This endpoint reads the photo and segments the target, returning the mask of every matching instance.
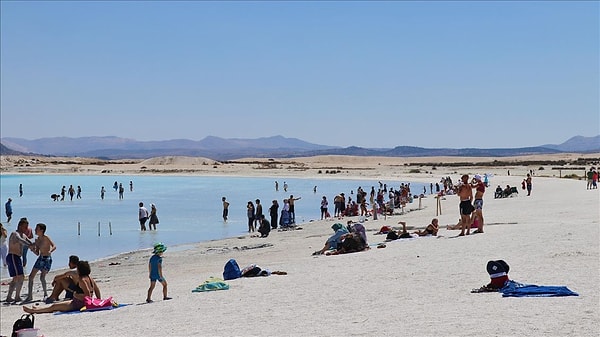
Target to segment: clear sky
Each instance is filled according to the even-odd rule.
[[[23,2],[1,1],[1,136],[31,139],[50,137],[116,136],[140,140],[201,139],[209,135],[227,138],[255,138],[281,135],[324,145],[374,147],[412,146],[498,148],[558,144],[575,135],[594,136],[600,134],[599,34],[600,6],[598,1],[400,2],[318,2],[257,2],[41,1]]]

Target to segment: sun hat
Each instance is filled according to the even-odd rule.
[[[481,175],[477,174],[475,176],[474,174],[474,179],[479,180],[483,179],[482,178]]]
[[[162,244],[164,243],[159,242],[159,243],[154,244],[154,247],[153,254],[157,254],[165,252],[167,249],[166,245]]]

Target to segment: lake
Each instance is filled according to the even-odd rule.
[[[2,207],[2,221],[9,233],[15,230],[19,218],[27,217],[33,230],[40,221],[48,226],[46,234],[55,242],[57,249],[53,254],[53,269],[67,266],[68,255],[79,255],[81,259],[95,260],[123,253],[152,247],[153,243],[160,241],[170,246],[239,236],[247,233],[246,203],[251,200],[260,199],[266,216],[272,200],[278,199],[281,209],[283,199],[292,195],[302,198],[296,202],[296,220],[298,224],[320,219],[320,203],[323,195],[327,196],[330,212],[333,213],[333,199],[336,194],[343,192],[349,197],[360,185],[367,193],[373,185],[377,191],[379,182],[372,180],[270,178],[184,176],[38,175],[0,175],[0,196],[3,204],[12,197],[13,217],[10,224],[6,225],[6,216]],[[155,204],[160,222],[157,231],[141,232],[138,220],[138,204],[141,200],[149,211],[151,202]],[[61,186],[81,186],[83,198],[70,200],[68,193],[64,201],[53,201],[49,196],[54,193],[60,194]],[[221,199],[224,195],[230,203],[228,223],[223,223]],[[118,194],[112,187],[116,180],[125,187],[124,198],[119,201]],[[422,193],[423,184],[411,182],[412,193]],[[28,271],[37,256],[28,252]],[[397,188],[401,181],[387,182],[387,186]],[[106,188],[104,201],[100,198],[101,185]],[[23,184],[23,196],[19,198],[19,184]],[[275,191],[275,180],[279,181],[279,191]],[[288,183],[288,192],[283,191],[284,182]],[[133,191],[129,189],[129,181],[133,181]],[[317,185],[317,193],[312,191]]]

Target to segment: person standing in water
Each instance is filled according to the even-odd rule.
[[[227,222],[228,218],[228,211],[229,203],[226,199],[226,197],[222,197],[222,201],[223,209],[222,213],[223,221],[226,222]]]
[[[159,222],[159,220],[157,216],[157,209],[155,205],[156,204],[151,203],[151,208],[149,220],[149,229],[152,230],[156,230],[156,226]]]

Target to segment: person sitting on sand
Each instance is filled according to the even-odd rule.
[[[503,190],[501,186],[499,185],[498,185],[495,191],[494,197],[495,199],[500,198],[504,197],[503,196]]]
[[[342,236],[349,233],[346,227],[345,227],[340,223],[335,223],[332,227],[334,234],[328,238],[323,248],[314,252],[313,255],[319,255],[323,254],[330,249],[337,250],[338,246],[341,242]]]
[[[77,266],[79,262],[79,257],[75,255],[70,255],[68,265],[70,269],[67,271],[54,277],[52,282],[53,290],[50,296],[45,300],[46,304],[50,304],[54,302],[59,300],[60,294],[65,290],[65,299],[73,299],[73,293],[77,288],[77,282],[79,277],[77,270]],[[94,281],[94,293],[97,298],[101,298],[101,294],[99,289]]]
[[[91,269],[88,261],[79,261],[77,265],[78,278],[72,300],[57,302],[45,307],[39,306],[34,306],[28,307],[24,305],[22,310],[28,313],[50,313],[59,311],[62,312],[76,311],[85,306],[84,302],[85,296],[93,297],[96,282],[94,280],[90,275]]]
[[[426,236],[428,235],[437,236],[438,231],[439,229],[438,220],[439,219],[436,218],[432,219],[431,224],[427,225],[427,227],[423,230],[418,230],[412,233],[419,235],[420,236]]]
[[[508,274],[510,267],[505,261],[501,260],[491,260],[487,262],[486,269],[490,277],[490,283],[481,287],[477,289],[473,289],[472,292],[496,292],[500,289],[504,287],[506,283],[510,281]]]

